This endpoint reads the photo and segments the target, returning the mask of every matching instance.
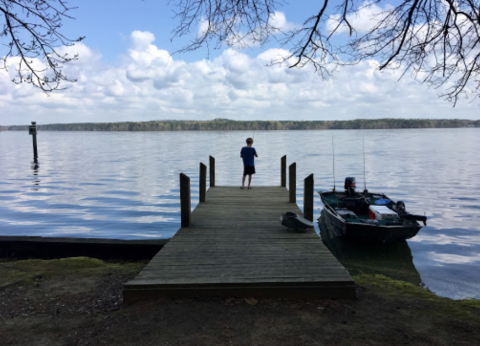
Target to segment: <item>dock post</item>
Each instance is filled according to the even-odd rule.
[[[180,172],[180,191],[181,213],[181,227],[189,227],[191,223],[191,199],[190,182],[190,178],[186,175]]]
[[[36,122],[32,121],[31,124],[33,124],[29,126],[29,134],[32,135],[33,146],[34,156],[34,163],[38,163],[38,156],[37,145],[36,134],[37,136]]]
[[[296,163],[292,163],[289,167],[289,202],[292,203],[296,203]]]
[[[210,187],[214,187],[215,185],[215,158],[211,156],[209,156],[210,162]]]
[[[304,217],[308,220],[313,222],[314,204],[314,176],[312,172],[304,181]]]
[[[206,200],[206,184],[207,166],[202,163],[200,163],[200,172],[199,177],[200,181],[199,182],[199,202],[205,202]]]
[[[287,164],[286,159],[286,155],[284,155],[281,159],[281,185],[282,187],[286,187],[286,170]]]

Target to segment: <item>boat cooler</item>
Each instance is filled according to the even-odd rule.
[[[398,218],[398,214],[394,211],[385,206],[376,206],[372,205],[370,206],[369,207],[369,217],[370,219],[381,220],[393,220]]]

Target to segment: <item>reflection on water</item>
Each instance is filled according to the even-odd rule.
[[[32,161],[31,166],[33,173],[33,177],[32,182],[34,186],[38,186],[40,183],[39,176],[39,165],[38,160],[37,162],[33,162]],[[38,188],[34,187],[31,189],[34,191],[38,191]]]
[[[358,244],[342,240],[335,235],[335,231],[329,227],[325,221],[324,211],[322,211],[319,221],[320,233],[323,241],[334,255],[345,267],[351,275],[372,274],[381,274],[389,277],[393,279],[406,281],[418,286],[422,283],[420,275],[413,263],[413,257],[409,246],[406,241],[400,241],[395,243],[382,245],[376,245]]]
[[[216,158],[216,184],[221,185],[237,185],[241,183],[242,162],[239,156],[240,149],[254,133],[246,131],[208,132],[38,132],[39,165],[31,166],[31,140],[28,133],[0,131],[0,235],[33,235],[135,239],[170,238],[180,227],[178,174],[183,172],[191,178],[192,208],[198,203],[199,162],[209,163],[209,154]],[[424,284],[435,293],[454,298],[480,298],[480,183],[480,162],[477,158],[480,145],[479,128],[466,129],[349,130],[323,131],[256,131],[254,146],[258,153],[253,186],[280,184],[280,158],[286,154],[288,163],[297,162],[297,203],[303,208],[303,178],[314,172],[316,190],[330,190],[333,185],[332,162],[332,136],[335,144],[336,186],[341,187],[346,176],[356,176],[358,185],[363,187],[363,141],[365,137],[366,181],[369,191],[385,193],[394,200],[403,200],[411,214],[427,214],[429,222],[417,236],[408,241],[414,264]],[[315,195],[316,219],[320,216],[321,200]],[[370,260],[387,263],[391,260]],[[362,256],[372,255],[367,251]]]

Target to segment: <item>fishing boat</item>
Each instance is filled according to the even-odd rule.
[[[382,193],[370,193],[365,189],[362,193],[356,192],[356,185],[355,178],[351,177],[346,177],[344,186],[345,191],[335,191],[335,187],[332,191],[325,192],[319,191],[320,198],[324,207],[325,221],[328,227],[333,231],[335,235],[341,238],[358,242],[377,243],[390,243],[411,238],[415,236],[423,226],[418,222],[421,221],[426,226],[427,216],[415,215],[407,212],[404,202],[400,201],[395,202]]]

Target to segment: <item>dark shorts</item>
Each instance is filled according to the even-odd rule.
[[[247,175],[255,174],[256,173],[255,170],[255,166],[244,166],[244,172],[243,174],[244,176]]]

